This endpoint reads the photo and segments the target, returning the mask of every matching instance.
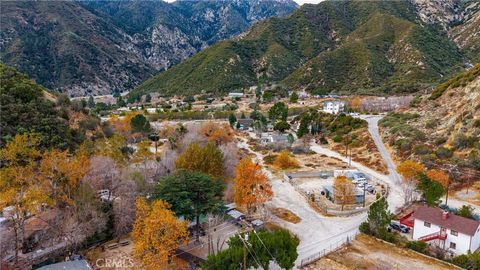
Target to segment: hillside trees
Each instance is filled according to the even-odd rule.
[[[0,146],[4,147],[8,141],[12,140],[16,134],[33,133],[37,133],[38,147],[46,149],[52,147],[57,148],[62,150],[73,149],[85,139],[85,131],[80,128],[71,128],[69,125],[69,118],[70,104],[64,103],[57,105],[54,103],[55,98],[54,94],[49,93],[47,89],[28,79],[26,75],[20,73],[13,68],[0,64],[0,81],[2,82],[0,86],[0,105],[1,109],[0,120]]]
[[[132,237],[134,241],[134,255],[142,262],[144,269],[160,269],[171,262],[173,256],[178,247],[186,243],[188,239],[187,222],[178,220],[170,209],[170,205],[164,201],[160,200],[156,200],[149,204],[143,199],[138,199],[136,203],[137,212],[135,222],[132,233]]]
[[[222,199],[224,188],[223,180],[216,178],[212,179],[208,174],[194,171],[179,170],[176,174],[164,177],[160,181],[156,188],[156,193],[155,197],[166,201],[172,205],[172,209],[177,215],[181,215],[190,220],[195,220],[197,232],[197,241],[199,241],[200,216],[212,213],[220,213],[223,209],[223,203]]]
[[[355,203],[355,186],[351,181],[351,180],[344,176],[337,176],[334,181],[333,188],[334,198],[336,203],[341,205],[341,209],[343,212],[345,204],[351,204]]]
[[[256,206],[270,200],[273,194],[268,180],[262,171],[261,166],[255,163],[249,158],[245,158],[239,162],[236,169],[235,186],[235,193],[234,200],[237,205],[241,207],[245,207],[249,213],[256,210]]]

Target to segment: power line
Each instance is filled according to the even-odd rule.
[[[273,261],[275,261],[274,257],[266,246],[262,240],[258,235],[256,232],[255,228],[253,231],[254,233],[260,241],[261,243],[265,248]]]

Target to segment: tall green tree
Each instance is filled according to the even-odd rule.
[[[446,190],[442,185],[442,184],[436,181],[434,181],[427,177],[424,173],[420,173],[418,176],[418,180],[417,189],[421,191],[422,195],[426,202],[428,206],[437,206],[440,202],[440,198],[445,194]]]
[[[234,127],[236,122],[237,122],[237,119],[235,115],[236,114],[230,113],[228,118],[230,126],[233,128]]]
[[[301,117],[300,123],[299,127],[297,131],[297,137],[300,138],[309,133],[310,118],[308,115],[305,115]]]
[[[131,120],[130,125],[133,132],[147,133],[151,131],[150,123],[149,122],[144,115],[140,114],[136,114]]]
[[[93,96],[89,96],[87,104],[88,107],[92,109],[93,108],[95,107],[95,104]]]
[[[298,98],[299,98],[298,94],[294,91],[295,92],[292,92],[289,99],[291,103],[296,103],[298,102]]]
[[[277,102],[269,109],[268,113],[269,117],[272,121],[272,122],[276,122],[277,120],[286,121],[288,114],[288,107],[285,103],[281,102]]]
[[[390,224],[392,215],[388,209],[388,203],[384,196],[373,203],[371,205],[368,211],[368,216],[367,220],[365,224],[367,224],[370,232],[375,235],[379,235],[385,233],[388,225]]]
[[[222,197],[225,187],[223,181],[219,178],[213,178],[204,173],[182,170],[173,175],[164,177],[159,182],[156,188],[156,194],[155,198],[164,200],[172,205],[172,209],[177,215],[182,216],[189,220],[195,220],[196,224],[197,238],[199,242],[200,216],[212,213],[221,213],[224,208]]]
[[[202,269],[209,270],[238,269],[243,262],[243,248],[246,244],[249,252],[246,253],[247,258],[246,263],[246,269],[254,268],[269,269],[270,262],[273,261],[283,269],[292,269],[298,256],[297,249],[299,243],[299,239],[286,230],[281,229],[273,232],[263,230],[256,232],[252,231],[247,234],[236,235],[228,240],[229,248],[213,255],[208,256],[207,260],[201,265]]]

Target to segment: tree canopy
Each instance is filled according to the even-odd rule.
[[[156,188],[156,193],[155,198],[164,200],[172,205],[172,209],[177,215],[182,216],[189,220],[195,220],[197,225],[199,225],[199,219],[201,215],[205,215],[211,213],[221,213],[224,207],[222,198],[225,187],[223,181],[218,178],[213,179],[205,173],[182,170],[175,174],[161,178]]]
[[[244,242],[247,246],[247,263],[246,268],[260,268],[268,270],[270,261],[273,261],[283,269],[292,269],[298,256],[297,247],[299,244],[299,239],[286,230],[283,229],[272,232],[262,230],[258,232],[252,231],[247,234],[236,235],[228,241],[229,248],[220,252],[217,254],[208,256],[207,260],[201,265],[202,269],[209,270],[220,270],[229,269],[234,270],[239,268],[243,261],[243,250]]]
[[[143,267],[148,270],[153,270],[160,269],[171,262],[172,257],[180,246],[187,243],[188,239],[187,221],[181,221],[176,218],[174,213],[170,210],[170,206],[167,202],[160,200],[156,200],[149,204],[142,197],[136,201],[136,219],[133,227],[132,236],[134,243],[134,248],[133,253],[142,263]]]
[[[222,152],[212,143],[207,143],[204,147],[195,142],[190,144],[186,150],[180,155],[176,161],[176,168],[180,170],[186,170],[206,173],[212,177],[217,178],[223,178],[224,174],[224,158]]]

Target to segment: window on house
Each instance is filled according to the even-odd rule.
[[[424,222],[424,226],[427,227],[431,227],[431,223],[427,222]]]
[[[458,232],[454,230],[451,230],[451,235],[458,236]]]
[[[456,249],[456,243],[450,242],[450,248],[452,249]]]

